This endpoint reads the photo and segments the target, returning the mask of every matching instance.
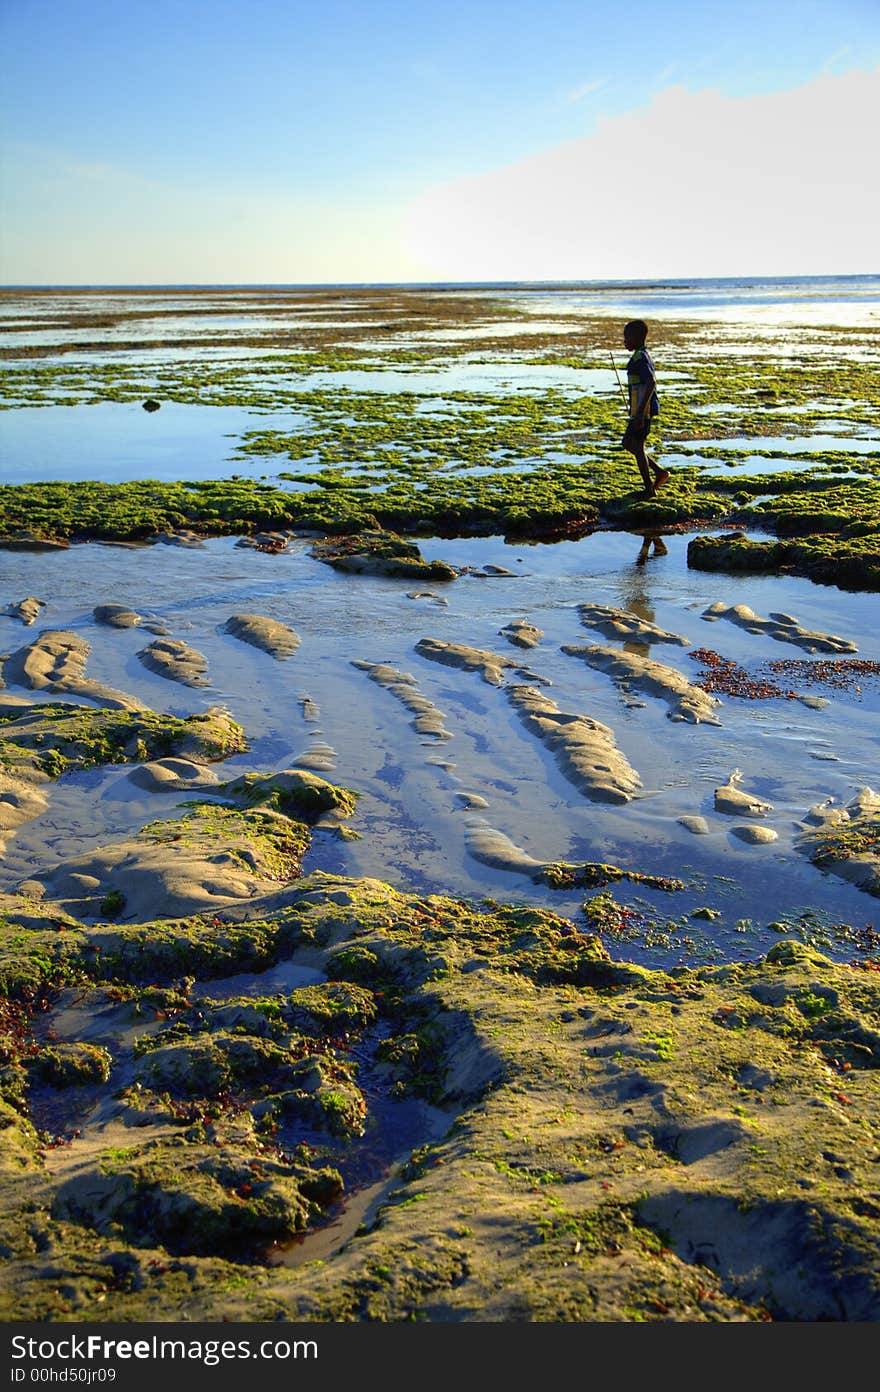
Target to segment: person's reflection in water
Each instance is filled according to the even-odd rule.
[[[642,568],[649,557],[653,548],[653,557],[668,555],[668,550],[659,532],[648,532],[643,534],[643,540],[633,567],[627,567],[621,574],[620,606],[647,623],[654,623],[655,614],[649,600]],[[623,651],[647,659],[650,655],[650,642],[628,641],[623,644]]]
[[[654,557],[668,555],[668,549],[659,533],[645,533],[642,544],[635,563],[641,565],[648,561],[652,545]]]

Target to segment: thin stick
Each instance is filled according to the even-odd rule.
[[[624,390],[622,382],[619,375],[615,360],[613,356],[613,352],[609,352],[616,379],[626,408],[629,409],[629,404],[627,396]]]

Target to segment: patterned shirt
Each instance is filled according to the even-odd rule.
[[[635,413],[639,400],[639,389],[642,385],[655,384],[656,379],[654,364],[650,354],[644,346],[634,352],[627,365],[627,375],[629,391],[630,410],[631,414]],[[652,392],[649,415],[653,417],[659,414],[659,404],[656,389]]]

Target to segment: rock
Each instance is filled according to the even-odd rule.
[[[276,532],[264,532],[260,531],[252,536],[239,538],[235,544],[237,548],[246,548],[274,554],[278,554],[287,549],[290,539],[287,534]]]
[[[46,602],[32,596],[28,596],[17,603],[10,603],[1,611],[3,615],[19,619],[26,626],[32,625],[39,613],[40,609],[45,606]]]
[[[344,572],[404,578],[420,578],[445,581],[453,581],[457,573],[442,561],[427,562],[422,557],[418,547],[393,533],[381,531],[373,531],[324,539],[315,544],[310,553],[313,558]]]
[[[159,675],[191,687],[199,687],[208,685],[207,673],[208,663],[203,654],[191,648],[182,640],[164,639],[160,638],[136,654],[144,664]]]
[[[616,681],[665,700],[670,707],[669,718],[678,721],[687,721],[694,724],[705,723],[719,726],[720,722],[713,712],[719,701],[697,686],[693,685],[677,670],[647,658],[597,645],[584,647],[563,644],[562,651],[606,672]]]
[[[708,822],[705,817],[697,815],[695,816],[686,815],[677,819],[678,824],[682,826],[693,834],[700,835],[710,834],[711,830]]]
[[[413,591],[407,593],[407,598],[413,600],[425,599],[439,606],[448,607],[448,600],[444,597],[440,596],[430,591]]]
[[[160,409],[161,403],[154,399],[150,398],[141,403],[144,410],[150,413],[154,412]]]
[[[182,529],[177,531],[165,531],[159,532],[149,539],[151,544],[161,544],[193,549],[203,547],[205,541],[196,533],[187,529]]]
[[[688,640],[674,633],[664,630],[626,610],[598,604],[582,604],[577,607],[581,622],[585,627],[598,630],[607,637],[652,644],[667,643],[688,647]]]
[[[529,649],[536,647],[544,635],[542,630],[528,623],[524,620],[514,620],[499,631],[500,635],[506,637],[513,645]]]
[[[69,543],[66,539],[58,537],[42,537],[30,530],[20,529],[0,537],[0,547],[10,550],[21,550],[38,552],[60,550],[69,548]]]
[[[565,776],[586,796],[592,800],[620,804],[630,801],[642,787],[641,780],[616,745],[613,731],[607,726],[587,716],[563,712],[539,690],[525,685],[512,685],[507,688],[508,698],[528,730],[549,747]]]
[[[117,604],[106,604],[97,606],[93,609],[93,617],[97,623],[118,628],[128,628],[138,626],[141,622],[141,615],[125,606]]]
[[[278,660],[283,660],[293,655],[300,645],[300,637],[290,628],[281,622],[253,614],[235,614],[230,617],[223,627],[223,631],[268,653]]]
[[[726,815],[739,816],[764,816],[773,810],[772,804],[757,797],[742,792],[738,786],[744,776],[737,768],[731,774],[727,784],[716,788],[714,796],[715,810]]]
[[[702,618],[708,621],[726,619],[749,632],[768,636],[777,641],[794,644],[810,653],[820,652],[853,653],[858,651],[856,644],[840,637],[804,629],[792,616],[781,613],[771,613],[768,618],[761,618],[749,607],[741,604],[729,607],[718,601],[704,611]]]
[[[731,834],[748,844],[768,844],[774,842],[778,839],[778,833],[771,828],[765,826],[745,824],[731,828]]]

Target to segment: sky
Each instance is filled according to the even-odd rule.
[[[880,273],[880,182],[876,177],[876,134],[880,97],[880,0],[601,0],[379,0],[0,0],[0,284],[287,283],[602,279]]]

